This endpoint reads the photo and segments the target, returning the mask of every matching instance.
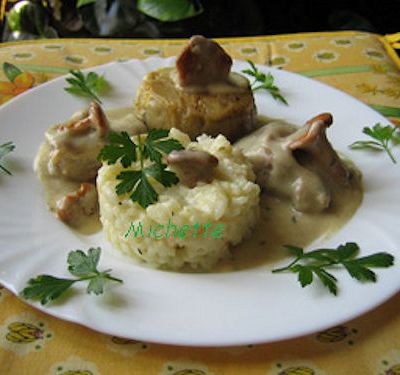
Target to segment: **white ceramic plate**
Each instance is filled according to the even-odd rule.
[[[23,288],[30,277],[43,273],[67,277],[66,256],[70,250],[100,245],[103,249],[100,269],[112,268],[115,276],[124,279],[124,284],[99,297],[85,295],[83,286],[69,298],[67,303],[55,303],[47,307],[37,306],[52,315],[81,324],[102,332],[143,341],[185,345],[232,345],[267,342],[295,337],[329,327],[362,314],[381,303],[398,291],[400,286],[400,274],[397,264],[389,269],[379,270],[379,283],[365,285],[352,281],[344,271],[335,273],[340,280],[340,294],[336,298],[317,285],[301,289],[293,274],[273,274],[262,267],[230,273],[191,274],[167,272],[145,268],[128,262],[113,252],[101,233],[88,237],[78,235],[54,218],[45,207],[40,184],[32,169],[33,160],[48,125],[67,119],[74,112],[84,106],[84,102],[64,92],[65,78],[59,78],[21,95],[0,108],[0,141],[13,140],[18,147],[8,159],[7,165],[13,172],[13,176],[0,175],[0,282],[15,293]],[[360,243],[363,255],[379,251],[388,251],[400,257],[400,233],[398,229],[400,206],[398,191],[400,184],[399,167],[393,164],[384,153],[380,154],[349,150],[347,145],[363,137],[361,127],[389,123],[386,119],[352,97],[316,81],[284,71],[272,70],[277,83],[290,105],[286,106],[274,101],[268,94],[256,94],[256,101],[259,113],[287,120],[300,125],[318,113],[329,111],[334,115],[335,123],[329,131],[329,137],[336,149],[352,159],[363,173],[365,189],[364,201],[354,217],[342,230],[323,244],[334,247],[347,241]],[[113,63],[92,69],[104,74],[114,87],[113,93],[104,103],[106,108],[130,105],[140,82],[146,72],[173,64],[173,59],[152,58],[144,61],[134,60],[123,63]],[[242,62],[235,62],[233,70],[238,71],[248,66]]]

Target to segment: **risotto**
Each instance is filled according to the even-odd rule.
[[[196,142],[191,142],[187,135],[174,128],[170,130],[169,136],[175,138],[188,150],[206,151],[219,160],[211,182],[198,182],[192,189],[180,183],[167,189],[153,180],[159,194],[159,200],[145,209],[131,200],[128,194],[117,196],[115,189],[118,182],[116,178],[123,168],[119,163],[111,165],[103,164],[99,171],[97,179],[101,220],[106,238],[113,246],[129,256],[142,261],[153,267],[175,270],[185,268],[204,271],[210,270],[220,259],[229,256],[229,246],[238,244],[251,233],[259,217],[259,200],[260,188],[255,182],[255,177],[251,167],[240,151],[235,150],[223,135],[219,135],[215,138],[205,135],[199,136]],[[196,236],[150,236],[145,229],[158,226],[168,222],[173,223],[178,229],[183,226],[199,228]],[[143,235],[126,235],[131,225],[137,223],[143,227]],[[207,226],[220,228],[219,235],[206,235],[205,230]],[[130,168],[137,168],[135,162]]]

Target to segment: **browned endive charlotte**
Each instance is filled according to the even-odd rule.
[[[173,127],[180,129],[189,135],[192,140],[203,133],[213,136],[224,134],[229,140],[233,141],[250,132],[256,127],[256,109],[250,84],[246,77],[231,71],[232,60],[222,47],[213,41],[197,35],[191,38],[188,44],[177,58],[175,67],[162,68],[147,74],[144,78],[136,95],[135,108],[139,119],[145,123],[149,128],[156,128],[169,129]]]

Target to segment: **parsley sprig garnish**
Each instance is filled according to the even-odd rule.
[[[56,299],[66,292],[75,282],[88,281],[86,292],[98,295],[103,293],[105,284],[109,281],[121,282],[123,281],[110,275],[111,270],[102,271],[98,271],[97,268],[101,253],[101,248],[90,248],[86,254],[81,250],[71,251],[68,255],[67,261],[68,265],[68,270],[72,275],[78,277],[74,279],[60,278],[45,274],[38,276],[29,280],[27,285],[21,292],[21,296],[26,299],[39,300],[42,306]]]
[[[15,145],[14,143],[10,141],[11,142],[7,142],[1,145],[0,146],[0,161],[5,156],[10,153],[15,149]],[[0,163],[0,169],[2,170],[9,175],[12,175],[12,173],[6,168],[2,165]]]
[[[392,266],[394,262],[394,256],[385,252],[381,252],[366,256],[357,258],[356,257],[359,252],[359,246],[355,243],[349,242],[343,245],[339,245],[336,249],[318,249],[306,253],[302,248],[290,245],[284,246],[288,251],[296,257],[290,264],[282,268],[274,269],[272,273],[287,272],[297,273],[299,281],[302,287],[309,285],[314,281],[314,277],[317,277],[328,290],[336,296],[338,291],[337,284],[337,278],[326,269],[337,268],[340,266],[344,267],[351,276],[357,280],[363,282],[376,282],[377,278],[376,274],[370,268],[386,268]]]
[[[274,85],[274,76],[270,73],[266,74],[258,70],[254,63],[250,60],[247,60],[251,68],[242,70],[242,73],[252,76],[255,80],[251,83],[251,87],[254,92],[258,90],[263,89],[269,92],[275,100],[277,100],[287,105],[289,105],[285,98],[281,95],[280,90],[277,86]]]
[[[104,94],[111,87],[104,77],[105,76],[100,76],[94,72],[90,72],[86,75],[79,70],[70,70],[71,77],[67,77],[65,80],[71,85],[63,89],[72,94],[80,96],[87,97],[101,103],[101,100],[99,99],[99,95]]]
[[[359,150],[361,149],[379,151],[385,151],[388,155],[393,163],[397,162],[392,153],[391,150],[392,147],[400,143],[400,133],[399,129],[392,125],[382,126],[379,122],[372,127],[364,127],[362,132],[372,138],[374,140],[361,141],[357,141],[348,146],[352,149]]]
[[[109,137],[109,144],[103,147],[98,157],[99,160],[105,161],[109,164],[114,164],[119,160],[123,167],[127,168],[134,162],[139,161],[139,170],[125,170],[119,173],[116,178],[121,181],[116,187],[116,193],[119,195],[130,193],[130,197],[133,202],[136,202],[145,208],[158,200],[158,194],[150,182],[149,177],[153,178],[166,187],[169,187],[180,182],[175,173],[167,170],[167,165],[162,162],[163,154],[167,154],[174,150],[179,150],[184,148],[176,139],[168,138],[169,131],[164,129],[150,129],[146,137],[139,135],[135,136],[136,143],[132,140],[126,132],[118,133],[110,132]],[[145,166],[145,159],[147,159],[154,163]]]

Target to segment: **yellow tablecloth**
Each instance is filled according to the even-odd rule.
[[[400,374],[400,301],[399,294],[375,310],[350,322],[305,337],[270,344],[215,348],[188,348],[141,342],[101,334],[80,326],[51,317],[30,307],[0,286],[0,375],[97,375],[117,374],[174,375],[234,375],[238,374],[259,375],[393,375]],[[219,39],[223,46],[234,59],[250,59],[257,63],[278,67],[312,77],[338,88],[364,101],[396,123],[400,124],[400,84],[399,59],[388,42],[396,40],[362,32],[339,32],[337,33],[298,34],[267,37]],[[185,41],[179,40],[47,40],[0,44],[0,63],[9,62],[25,72],[12,82],[0,71],[0,103],[32,87],[66,73],[71,69],[81,69],[115,60],[177,55]]]

